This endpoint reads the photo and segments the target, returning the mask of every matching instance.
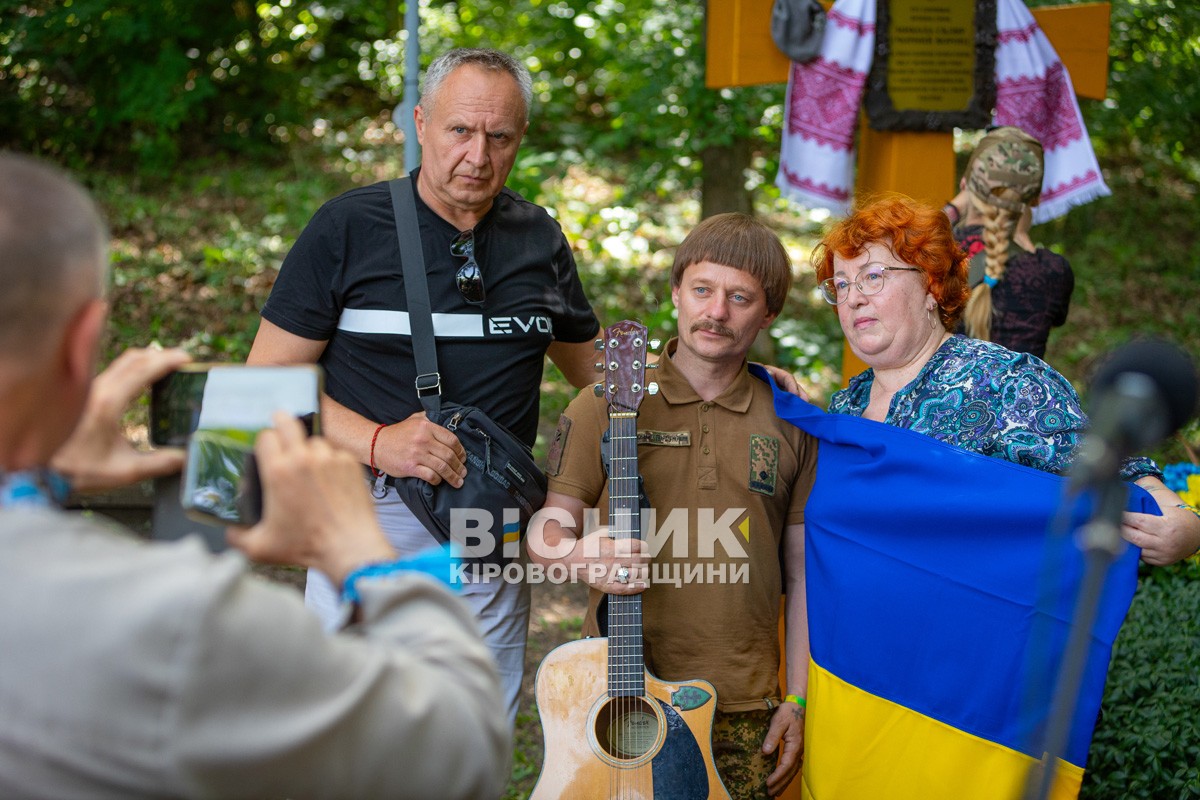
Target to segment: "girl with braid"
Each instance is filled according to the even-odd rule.
[[[1066,258],[1034,245],[1027,234],[1031,206],[1038,201],[1043,177],[1043,148],[1037,140],[1016,127],[1000,127],[989,132],[980,142],[970,157],[958,195],[943,208],[954,226],[954,237],[971,258],[969,277],[971,292],[959,330],[975,338],[992,341],[1013,350],[1044,358],[1050,328],[1064,324],[1074,284],[1073,274]]]

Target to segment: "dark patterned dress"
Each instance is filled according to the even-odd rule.
[[[1044,359],[1050,328],[1065,324],[1074,285],[1074,277],[1068,260],[1042,247],[1031,253],[1015,247],[1011,249],[1003,279],[992,289],[993,313],[991,328],[991,340],[1011,350],[1028,353]],[[953,231],[959,244],[971,257],[983,250],[983,227],[959,225]]]
[[[1065,378],[1040,359],[983,341],[955,334],[942,344],[914,380],[894,394],[883,422],[922,433],[960,448],[1053,473],[1064,474],[1073,460],[1088,422],[1074,388]],[[847,388],[833,394],[828,412],[862,417],[868,405],[875,373],[870,368],[851,379]],[[1140,457],[1124,461],[1120,476],[1128,482],[1144,476],[1163,477],[1154,461]]]

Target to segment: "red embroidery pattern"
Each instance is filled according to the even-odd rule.
[[[1036,22],[1032,22],[1024,28],[999,31],[997,35],[997,46],[1018,42],[1024,43],[1030,41],[1038,30],[1038,26]]]
[[[852,149],[855,126],[866,73],[843,67],[819,57],[813,61],[802,64],[793,64],[789,103],[788,132],[824,144],[834,149],[848,152]]]
[[[1084,132],[1072,101],[1071,90],[1063,65],[1057,62],[1049,68],[1043,77],[1017,78],[1003,80],[997,85],[996,124],[1019,126],[1039,140],[1046,150],[1053,150],[1083,138]]]
[[[861,35],[869,33],[873,34],[876,26],[873,22],[867,23],[844,14],[838,11],[830,10],[827,14],[827,21],[844,28],[850,29]]]
[[[1094,171],[1089,169],[1084,175],[1075,177],[1069,182],[1060,184],[1043,192],[1041,199],[1042,202],[1050,202],[1070,193],[1077,191],[1082,187],[1088,184],[1096,182],[1100,180],[1099,174]]]
[[[782,170],[789,184],[816,196],[826,198],[844,203],[850,199],[850,193],[846,188],[832,187],[822,183],[816,183],[811,179],[800,176],[785,167]]]

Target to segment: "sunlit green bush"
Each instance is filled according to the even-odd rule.
[[[1200,797],[1200,589],[1200,564],[1190,562],[1167,568],[1144,568],[1129,615],[1118,635],[1080,800],[1128,800],[1132,798],[1175,800]]]

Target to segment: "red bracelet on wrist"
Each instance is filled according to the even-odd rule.
[[[384,423],[379,425],[375,430],[371,441],[369,457],[369,467],[373,476],[377,478],[381,477],[385,474],[377,468],[375,462],[375,450],[376,444],[379,434],[388,424]]]

